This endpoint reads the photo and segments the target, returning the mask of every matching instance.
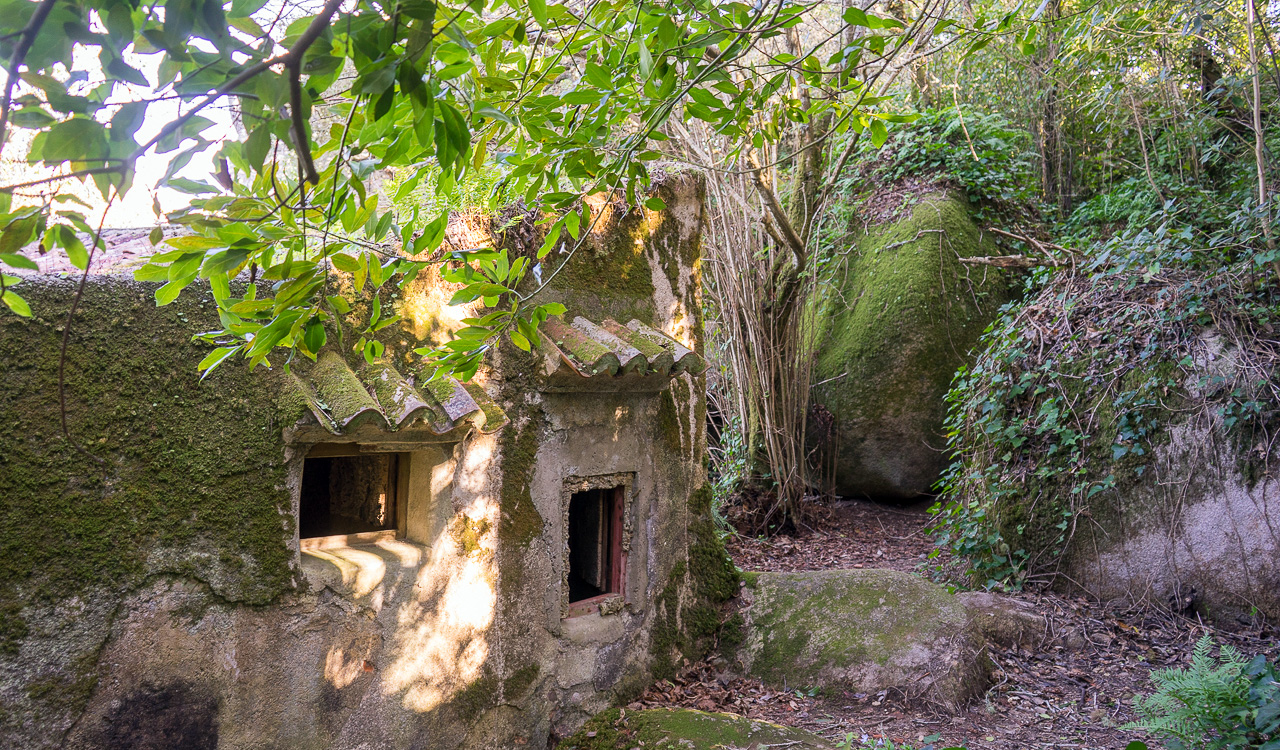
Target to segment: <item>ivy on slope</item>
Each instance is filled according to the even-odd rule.
[[[1054,576],[1060,558],[1094,502],[1141,483],[1152,464],[1152,452],[1173,423],[1206,419],[1232,437],[1246,477],[1266,471],[1280,408],[1280,341],[1273,341],[1280,299],[1271,263],[1274,255],[1257,236],[1256,211],[1247,203],[1212,231],[1186,223],[1169,204],[1153,217],[1092,246],[1079,268],[1052,273],[1044,268],[1031,276],[1027,301],[1006,307],[982,338],[974,364],[958,372],[949,396],[948,440],[954,461],[940,484],[941,499],[934,509],[937,544],[966,559],[972,579],[986,587],[1019,586],[1027,580]],[[1235,364],[1230,367],[1207,366],[1214,335]]]

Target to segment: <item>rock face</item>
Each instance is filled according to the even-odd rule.
[[[986,646],[990,641],[1005,645],[1035,642],[1043,630],[1043,619],[1021,603],[987,594],[950,595],[943,588],[910,574],[887,570],[835,570],[794,573],[748,574],[744,594],[749,603],[744,612],[746,636],[737,656],[744,670],[777,686],[836,687],[870,694],[894,687],[909,695],[947,706],[957,706],[980,692],[987,684]]]
[[[1087,514],[1096,522],[1081,525],[1064,553],[1063,568],[1069,578],[1059,583],[1106,600],[1143,601],[1185,612],[1194,611],[1225,625],[1251,621],[1256,614],[1271,620],[1280,617],[1280,484],[1273,477],[1246,477],[1240,457],[1216,420],[1201,417],[1165,428],[1146,478],[1127,481],[1122,491],[1103,491],[1090,498]],[[1012,519],[1005,527],[1008,538],[1018,540]]]
[[[718,750],[722,748],[785,747],[797,750],[833,750],[834,746],[822,738],[806,731],[729,714],[711,713],[687,709],[654,709],[622,712],[618,709],[611,709],[595,716],[577,733],[559,744],[560,750],[629,750],[636,747],[666,747],[690,750]]]
[[[987,267],[966,267],[957,258],[996,254],[989,236],[980,235],[963,197],[937,193],[923,198],[905,219],[869,229],[845,257],[829,270],[816,317],[814,402],[833,415],[831,430],[811,430],[811,438],[834,462],[836,491],[843,495],[907,500],[929,491],[947,464],[943,426],[946,413],[945,397],[954,374],[1000,306],[1010,298],[1007,274]]]

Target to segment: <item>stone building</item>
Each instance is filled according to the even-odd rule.
[[[35,274],[22,282],[34,318],[0,317],[0,716],[0,747],[358,748],[546,747],[597,711],[632,696],[704,645],[720,623],[718,604],[737,590],[737,579],[712,531],[705,477],[699,250],[702,204],[701,178],[673,173],[654,180],[667,208],[656,212],[597,201],[606,218],[544,293],[569,311],[544,325],[544,345],[532,354],[502,348],[471,383],[423,382],[411,350],[459,325],[466,312],[446,306],[449,290],[429,273],[381,302],[404,317],[385,333],[386,357],[372,364],[334,347],[311,361],[265,369],[226,364],[202,383],[195,368],[206,348],[191,336],[216,324],[212,296],[193,287],[168,307],[155,307],[152,285],[112,271],[91,275],[69,338],[61,394],[58,377],[62,327],[79,279]]]

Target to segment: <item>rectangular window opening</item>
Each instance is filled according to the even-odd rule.
[[[570,500],[568,516],[568,603],[573,603],[622,592],[623,574],[622,525],[624,487],[591,489],[573,493]]]
[[[355,537],[349,541],[374,541],[388,534],[394,536],[397,525],[396,501],[401,456],[394,453],[373,453],[360,455],[309,456],[304,461],[299,510],[299,535],[302,540],[340,536]]]

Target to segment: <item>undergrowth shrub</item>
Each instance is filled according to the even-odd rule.
[[[1133,706],[1139,719],[1124,728],[1146,730],[1161,738],[1169,750],[1280,750],[1280,686],[1276,666],[1260,655],[1249,662],[1229,645],[1222,645],[1218,658],[1212,656],[1213,641],[1207,634],[1196,644],[1189,667],[1154,671],[1151,677],[1156,692],[1148,697],[1135,696]]]
[[[895,128],[882,148],[878,149],[866,137],[860,141],[857,157],[863,166],[862,172],[881,184],[893,183],[913,177],[932,177],[954,184],[962,189],[976,205],[980,216],[998,208],[1004,209],[1031,203],[1035,181],[1029,138],[1025,130],[1013,126],[1001,115],[959,111],[953,108],[924,110],[915,121]]]

